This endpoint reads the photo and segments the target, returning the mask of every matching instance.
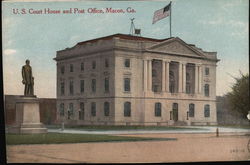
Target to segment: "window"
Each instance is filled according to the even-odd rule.
[[[210,105],[206,104],[204,107],[204,117],[210,117]]]
[[[61,95],[64,95],[65,91],[65,83],[63,82],[61,82],[61,90],[60,88]]]
[[[109,111],[110,107],[109,102],[104,102],[104,116],[109,116]]]
[[[124,116],[126,117],[130,117],[131,115],[131,103],[129,102],[125,102],[124,105]]]
[[[92,92],[96,92],[96,79],[92,79],[91,86]]]
[[[173,93],[175,92],[175,79],[174,72],[172,71],[170,71],[169,75],[170,73],[170,82],[169,89],[170,87],[170,92]]]
[[[194,117],[195,111],[195,106],[192,102],[190,105],[189,103],[189,117]]]
[[[109,60],[107,59],[105,59],[105,67],[108,68],[109,66]]]
[[[152,77],[157,77],[157,73],[155,69],[152,69]]]
[[[84,71],[84,63],[82,61],[81,66],[81,71]]]
[[[178,110],[178,104],[177,103],[173,103],[172,108],[174,110]]]
[[[92,61],[92,69],[96,69],[96,61]]]
[[[60,105],[60,109],[59,110],[60,116],[64,116],[64,103],[61,103]]]
[[[105,78],[104,84],[105,92],[109,92],[109,78]]]
[[[186,81],[190,81],[191,80],[190,75],[189,73],[186,73]]]
[[[159,85],[153,85],[153,91],[155,92],[159,92],[160,90]]]
[[[178,121],[178,104],[177,103],[173,103],[172,108],[172,118],[174,121]]]
[[[209,75],[209,68],[206,67],[205,70],[205,75]]]
[[[209,96],[209,84],[205,84],[204,90],[205,96]]]
[[[61,66],[61,74],[64,74],[65,70],[65,67],[63,66]]]
[[[130,78],[124,78],[124,91],[129,92],[130,90]]]
[[[73,95],[74,93],[73,81],[71,80],[70,79],[69,92],[70,90],[70,95]]]
[[[96,116],[96,104],[97,103],[93,102],[91,104],[91,114],[92,116]]]
[[[127,68],[131,67],[130,66],[130,59],[125,59],[124,66]]]
[[[155,116],[160,117],[161,115],[161,103],[157,102],[159,103],[155,103]]]
[[[79,116],[79,120],[84,120],[84,103],[82,102],[80,102],[80,107]]]
[[[190,83],[186,83],[186,93],[189,94],[191,93],[191,87]]]
[[[73,64],[70,64],[70,72],[73,72]]]
[[[80,80],[80,92],[83,93],[84,93],[84,80]]]
[[[73,103],[69,103],[69,110],[68,115],[68,119],[72,118],[74,114],[74,110]]]

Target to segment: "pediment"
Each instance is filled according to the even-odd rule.
[[[156,44],[148,48],[147,49],[147,50],[159,52],[173,53],[177,54],[181,54],[191,56],[200,57],[204,57],[204,55],[199,51],[193,48],[180,39],[178,38],[173,38],[166,41],[159,43]]]

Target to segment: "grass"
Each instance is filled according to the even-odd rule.
[[[154,138],[134,137],[127,137],[119,136],[103,135],[83,134],[68,134],[52,133],[48,133],[46,134],[6,134],[6,144],[9,145],[31,144],[52,144],[73,143],[79,143],[100,142],[105,142],[134,141],[140,141],[159,140],[177,140],[174,138]]]
[[[101,131],[120,130],[201,130],[201,128],[192,128],[194,127],[189,128],[185,127],[167,126],[106,126],[102,125],[98,126],[83,126],[79,125],[77,126],[73,126],[65,125],[65,128],[77,129],[81,130],[94,131],[102,130]],[[61,128],[61,125],[53,125],[51,126],[47,126],[47,128]]]
[[[232,128],[239,128],[246,129],[250,129],[250,125],[218,125],[218,127]]]

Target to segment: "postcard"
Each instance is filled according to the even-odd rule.
[[[249,2],[245,0],[210,0],[132,1],[3,1],[2,5],[3,63],[4,111],[6,146],[6,162],[11,163],[152,163],[246,161],[250,161],[250,121],[249,92],[249,23],[248,16]]]

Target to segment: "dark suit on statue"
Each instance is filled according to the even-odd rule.
[[[26,64],[26,66],[25,64],[22,68],[22,75],[23,79],[22,82],[25,86],[24,93],[25,96],[34,96],[34,88],[33,90],[34,83],[34,79],[32,75],[32,70],[31,66]]]

